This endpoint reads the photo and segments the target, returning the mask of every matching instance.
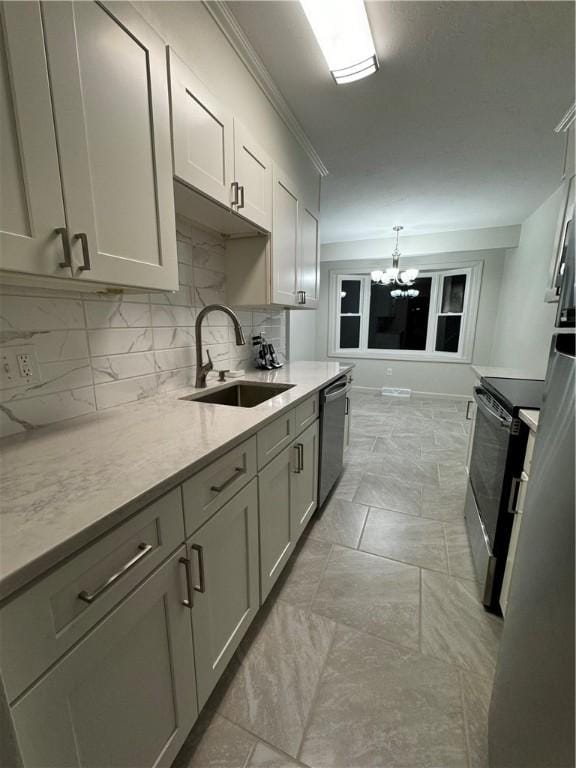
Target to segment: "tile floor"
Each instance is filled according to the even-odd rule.
[[[354,393],[352,438],[345,471],[329,502],[313,521],[276,587],[252,626],[177,759],[174,768],[442,768],[487,768],[487,712],[502,621],[485,613],[478,598],[462,514],[466,478],[464,466],[467,438],[465,403],[435,398],[385,399],[376,394]]]

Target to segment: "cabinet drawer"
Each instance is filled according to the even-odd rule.
[[[292,441],[296,434],[296,421],[295,408],[275,420],[259,431],[257,435],[258,457],[258,468],[260,469],[283,450]]]
[[[315,395],[307,399],[296,407],[295,411],[296,425],[296,434],[298,434],[304,430],[318,418],[318,406],[319,402],[317,393]]]
[[[188,536],[196,530],[230,499],[247,483],[254,477],[256,470],[256,438],[252,437],[206,467],[183,484],[184,511],[186,532]]]
[[[185,539],[180,488],[176,488],[92,544],[0,609],[0,647],[2,672],[9,700],[13,700],[72,645],[76,642],[120,600],[169,555]]]

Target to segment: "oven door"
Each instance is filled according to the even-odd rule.
[[[513,419],[482,386],[474,387],[474,398],[478,406],[476,420],[470,465],[470,480],[482,522],[490,543],[493,548],[504,486]]]

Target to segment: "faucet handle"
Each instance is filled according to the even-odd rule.
[[[210,354],[209,349],[206,349],[206,353],[208,358],[208,363],[204,364],[202,367],[206,370],[213,370],[213,363]]]
[[[229,373],[229,369],[224,369],[226,370],[218,370],[219,378],[217,379],[221,382],[225,382],[226,381],[225,374],[228,373]]]

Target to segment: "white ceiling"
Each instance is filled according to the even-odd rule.
[[[572,2],[403,2],[366,2],[381,67],[377,74],[351,85],[335,85],[298,1],[244,1],[227,3],[331,173],[322,182],[322,242],[389,236],[394,223],[404,224],[407,235],[521,223],[560,183],[564,140],[552,131],[574,98],[574,6]]]

